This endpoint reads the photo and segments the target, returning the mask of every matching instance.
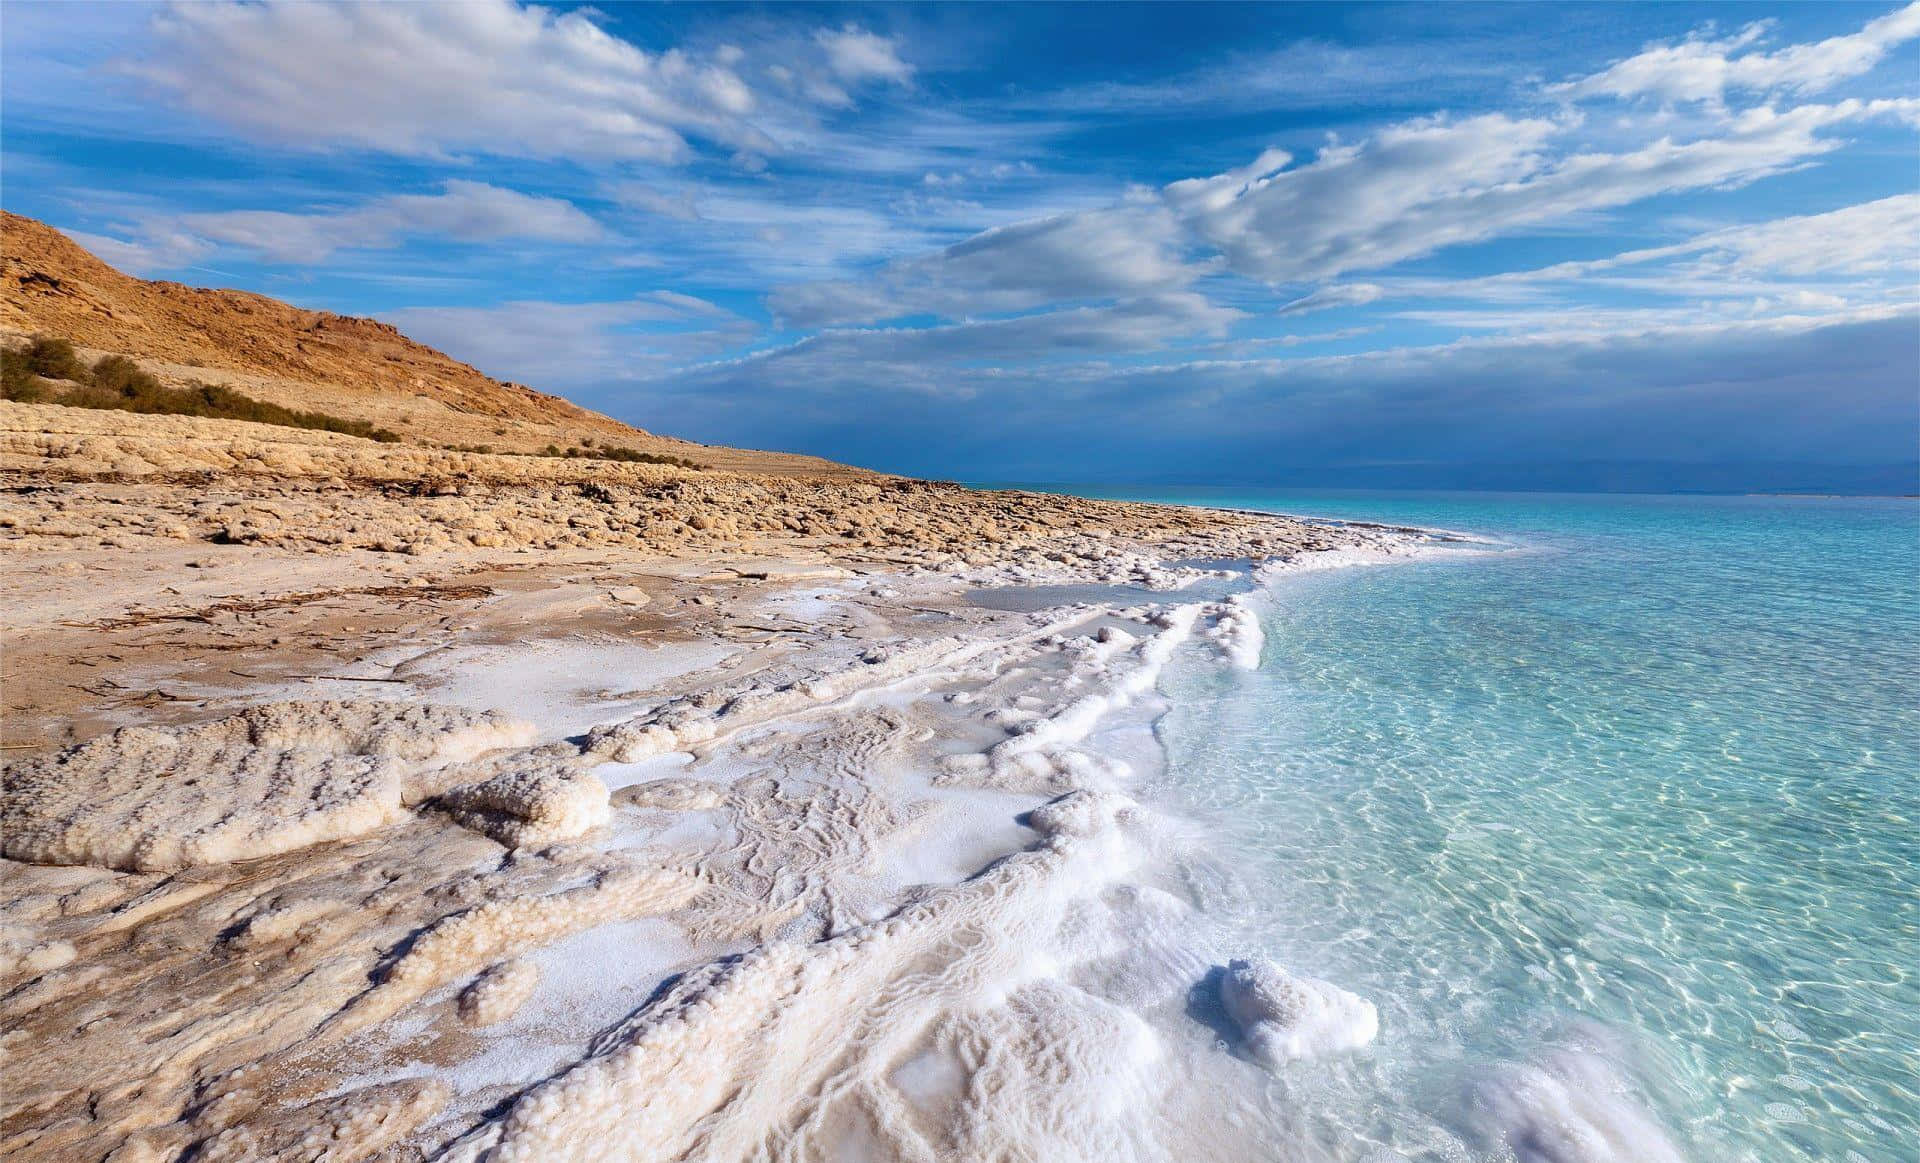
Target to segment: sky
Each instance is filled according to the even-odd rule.
[[[377,317],[492,374],[557,392],[647,429],[709,442],[800,450],[890,471],[977,481],[1529,488],[1898,491],[1920,488],[1920,5],[672,5],[115,3],[6,3],[0,10],[0,203],[58,227],[130,273],[257,291],[311,307]]]

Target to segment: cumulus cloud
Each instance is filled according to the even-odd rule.
[[[360,148],[405,155],[472,153],[527,157],[680,162],[691,156],[690,139],[705,140],[752,159],[782,148],[761,122],[780,118],[746,80],[745,49],[725,44],[705,53],[679,49],[651,53],[600,28],[587,10],[563,11],[506,0],[380,4],[341,2],[258,4],[210,0],[173,6],[154,19],[150,52],[122,67],[198,114],[278,146]],[[819,35],[820,67],[850,85],[876,81],[904,83],[913,75],[894,42],[850,26]],[[850,100],[844,88],[831,86],[812,98],[840,106]]]
[[[1721,103],[1729,92],[1812,94],[1872,70],[1893,48],[1920,36],[1920,3],[1912,3],[1869,22],[1859,31],[1812,43],[1791,45],[1771,53],[1756,49],[1771,28],[1768,22],[1751,24],[1725,39],[1699,33],[1676,43],[1655,44],[1590,76],[1547,87],[1547,93],[1574,100],[1602,96],[1621,98],[1653,97],[1668,103]]]
[[[580,244],[598,239],[603,231],[596,221],[564,199],[529,195],[480,182],[457,179],[444,182],[441,194],[388,194],[349,209],[303,213],[263,210],[208,212],[144,220],[136,239],[122,240],[86,236],[109,261],[127,261],[136,270],[180,265],[225,245],[245,250],[274,263],[308,264],[321,262],[337,250],[390,247],[412,237],[433,236],[471,243],[516,239]]]
[[[900,84],[910,83],[914,69],[898,55],[899,44],[894,38],[882,37],[850,24],[838,30],[819,30],[814,37],[825,53],[828,65],[835,76],[846,83],[855,84],[876,80]]]

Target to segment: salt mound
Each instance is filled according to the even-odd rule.
[[[457,1006],[460,1017],[469,1025],[478,1026],[492,1025],[511,1018],[536,990],[541,975],[535,962],[522,958],[499,963],[484,971],[459,995]]]
[[[1466,1128],[1484,1149],[1509,1153],[1522,1163],[1679,1163],[1683,1157],[1652,1113],[1637,1099],[1623,1074],[1597,1048],[1563,1048],[1550,1051],[1538,1062],[1502,1065],[1471,1084],[1467,1095]]]
[[[371,701],[307,701],[255,707],[225,719],[183,728],[125,728],[54,755],[11,767],[0,782],[0,852],[9,858],[40,864],[85,864],[136,871],[162,871],[267,856],[375,830],[401,819],[408,806],[444,788],[444,766],[495,748],[530,743],[536,729],[498,714],[410,703]]]
[[[1231,961],[1221,984],[1221,999],[1228,1015],[1240,1027],[1250,1049],[1265,1065],[1276,1066],[1286,1061],[1359,1048],[1370,1043],[1378,1033],[1378,1014],[1372,1003],[1324,981],[1296,976],[1272,961],[1263,959]]]
[[[591,772],[562,762],[509,770],[477,784],[455,788],[439,800],[457,822],[511,847],[532,847],[575,838],[611,820],[610,795],[604,782]]]
[[[1210,607],[1218,619],[1208,636],[1227,660],[1240,669],[1258,670],[1264,645],[1264,632],[1257,613],[1245,600],[1246,595],[1236,595],[1227,602]]]

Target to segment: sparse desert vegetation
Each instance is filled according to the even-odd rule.
[[[105,355],[88,365],[64,337],[36,336],[24,349],[0,351],[0,388],[6,400],[24,403],[46,403],[85,408],[244,421],[334,432],[386,443],[399,442],[400,435],[366,421],[289,408],[250,397],[228,388],[201,383],[172,389],[124,355]]]

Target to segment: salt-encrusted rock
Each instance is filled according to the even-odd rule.
[[[531,742],[535,728],[499,714],[403,702],[315,701],[259,706],[222,720],[181,728],[124,728],[59,753],[9,768],[0,782],[0,854],[39,864],[85,864],[134,871],[164,871],[262,857],[358,835],[389,825],[459,776],[449,766],[494,749]]]
[[[461,1019],[469,1025],[478,1026],[492,1025],[512,1017],[537,988],[540,975],[536,963],[526,959],[515,959],[494,965],[478,976],[459,996],[457,1007]]]
[[[676,811],[700,811],[718,808],[726,802],[728,791],[726,786],[711,782],[687,778],[668,777],[622,788],[616,797],[622,805]]]
[[[1236,595],[1227,602],[1211,606],[1209,612],[1216,616],[1216,622],[1206,636],[1217,645],[1221,654],[1235,667],[1246,670],[1258,670],[1264,645],[1264,632],[1257,612],[1248,604],[1246,595]]]
[[[1229,1017],[1240,1027],[1248,1047],[1259,1060],[1271,1067],[1292,1060],[1355,1049],[1369,1044],[1378,1033],[1378,1014],[1373,1004],[1328,982],[1294,975],[1270,959],[1232,960],[1220,984],[1221,1001]]]
[[[537,846],[574,838],[606,824],[612,816],[606,784],[591,772],[567,763],[550,763],[505,771],[480,783],[454,788],[438,801],[457,822],[511,847]]]
[[[11,985],[14,977],[30,977],[62,968],[73,961],[76,954],[71,942],[39,939],[28,930],[0,924],[0,981]]]

